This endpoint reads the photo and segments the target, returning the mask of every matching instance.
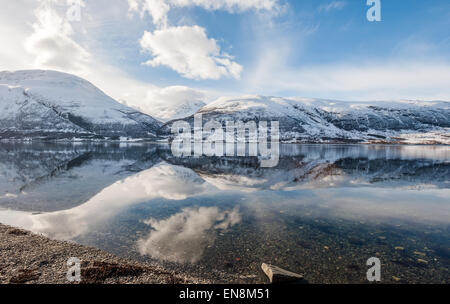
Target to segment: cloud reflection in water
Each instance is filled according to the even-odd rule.
[[[201,207],[199,208],[187,208],[165,220],[150,219],[145,222],[153,229],[147,237],[138,240],[138,246],[139,252],[143,255],[149,255],[154,258],[171,262],[194,263],[201,259],[204,249],[214,241],[217,230],[225,230],[237,224],[242,220],[238,208],[228,211],[221,211],[216,207]]]

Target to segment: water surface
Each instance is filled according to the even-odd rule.
[[[295,145],[282,145],[279,165],[274,168],[259,168],[257,158],[173,158],[168,147],[157,145],[0,143],[0,222],[28,229],[56,239],[69,240],[103,249],[121,256],[161,263],[166,267],[207,277],[219,282],[266,282],[259,265],[266,262],[303,274],[311,283],[366,283],[367,259],[376,256],[382,261],[382,282],[429,283],[449,283],[450,271],[450,148],[446,146]]]

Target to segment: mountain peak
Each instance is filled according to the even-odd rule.
[[[118,102],[87,81],[77,76],[55,71],[33,70],[25,70],[14,72],[0,72],[0,85],[17,88],[23,90],[21,94],[2,88],[0,99],[0,137],[16,137],[20,138],[28,136],[67,138],[80,136],[85,137],[110,137],[153,138],[161,123],[150,116],[139,112]],[[44,122],[44,118],[50,120]]]

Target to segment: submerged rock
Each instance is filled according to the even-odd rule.
[[[303,276],[299,274],[291,272],[275,266],[264,263],[263,263],[261,267],[264,272],[268,277],[270,281],[270,283],[286,283],[291,282],[302,281],[306,282]]]

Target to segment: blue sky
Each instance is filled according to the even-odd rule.
[[[176,25],[181,24],[198,25],[205,28],[209,37],[216,39],[222,48],[232,55],[238,63],[250,69],[255,63],[255,59],[263,52],[262,45],[281,42],[280,49],[287,44],[292,50],[285,60],[291,67],[298,67],[338,63],[362,63],[370,61],[402,60],[411,57],[418,59],[435,59],[440,56],[444,61],[450,59],[450,1],[396,0],[381,0],[382,8],[382,22],[368,22],[366,16],[368,8],[364,0],[329,1],[325,0],[296,0],[294,1],[279,1],[280,4],[287,5],[282,13],[273,16],[252,11],[236,14],[225,11],[210,11],[197,7],[176,9],[170,12],[170,19]],[[240,81],[226,78],[219,81],[206,81],[190,80],[182,77],[176,72],[164,66],[151,69],[141,65],[149,56],[140,52],[138,41],[141,33],[138,32],[134,40],[128,41],[124,49],[123,40],[108,41],[108,37],[104,37],[107,47],[129,53],[120,64],[131,72],[144,80],[160,85],[176,84],[212,86],[220,88],[227,82],[227,87],[239,86]],[[145,20],[140,20],[143,30],[150,30],[156,27],[149,21],[149,17]],[[321,6],[336,2],[343,3],[343,7],[320,10]]]
[[[84,0],[79,21],[67,20],[68,0],[18,0],[8,4],[0,13],[0,44],[10,46],[0,52],[0,70],[47,68],[73,73],[89,79],[112,96],[135,106],[146,108],[158,103],[180,104],[180,92],[185,92],[185,99],[192,98],[208,102],[220,96],[253,94],[283,96],[297,96],[349,100],[412,99],[450,99],[450,2],[446,0],[380,0],[382,22],[369,22],[365,16],[369,7],[364,0],[123,0]]]

